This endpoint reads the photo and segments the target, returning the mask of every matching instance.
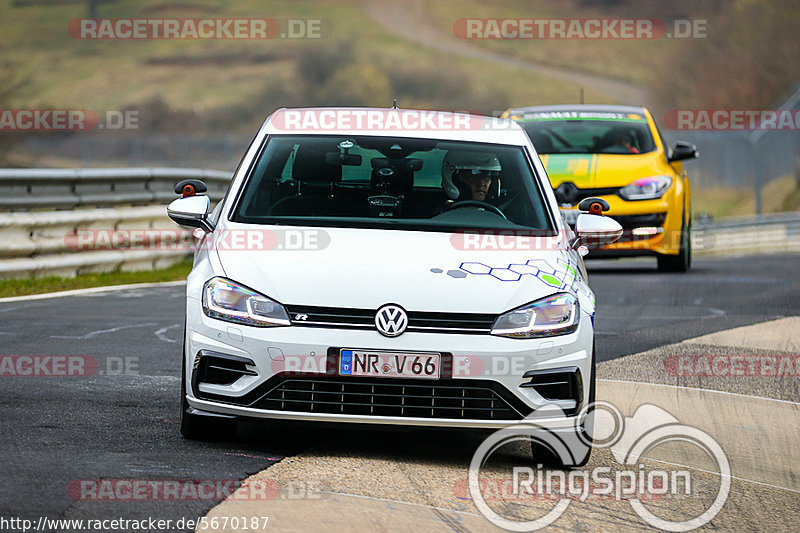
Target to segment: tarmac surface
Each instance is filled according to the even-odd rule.
[[[179,518],[268,516],[268,530],[482,531],[494,528],[476,509],[466,489],[468,461],[487,433],[428,430],[255,422],[241,423],[237,438],[208,442],[185,442],[178,433],[179,357],[183,317],[183,285],[172,285],[0,302],[0,356],[84,357],[93,371],[69,377],[0,375],[1,517],[47,518]],[[608,401],[629,418],[644,403],[661,407],[682,424],[694,426],[718,442],[731,463],[730,494],[720,513],[704,528],[792,531],[800,519],[798,381],[800,276],[795,255],[698,260],[689,275],[659,275],[650,261],[589,263],[590,282],[597,295],[598,399]],[[640,464],[690,470],[695,491],[688,495],[669,495],[644,502],[654,513],[674,519],[687,519],[714,501],[722,478],[702,454],[665,446],[641,456]],[[590,495],[583,501],[576,499],[553,525],[553,529],[620,530],[652,529],[626,500]],[[219,481],[216,491],[191,499],[105,497],[95,489],[119,480],[148,482],[162,488],[167,481]],[[546,498],[510,499],[501,495],[486,500],[492,508],[509,516],[535,518],[554,503]],[[221,501],[250,475],[267,482],[269,498]],[[506,480],[510,468],[529,458],[523,445],[504,451],[487,473]],[[585,469],[619,466],[612,447],[597,448]]]

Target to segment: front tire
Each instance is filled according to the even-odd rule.
[[[658,255],[657,260],[659,272],[688,272],[691,266],[691,240],[691,221],[689,224],[683,227],[681,233],[680,253],[676,255]]]

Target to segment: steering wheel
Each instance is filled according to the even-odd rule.
[[[467,200],[463,201],[456,202],[447,206],[446,210],[450,210],[469,207],[479,207],[491,212],[507,220],[507,218],[501,210],[495,206],[487,202],[476,200]]]

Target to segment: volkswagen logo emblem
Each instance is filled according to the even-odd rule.
[[[375,318],[375,324],[379,332],[383,335],[389,337],[394,337],[398,336],[404,332],[408,324],[408,318],[404,309],[397,305],[391,304],[387,304],[378,309]]]

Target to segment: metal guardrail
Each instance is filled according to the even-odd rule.
[[[166,215],[166,203],[175,198],[174,187],[179,180],[190,178],[202,179],[209,187],[208,194],[212,200],[221,200],[232,176],[226,172],[201,169],[151,168],[115,168],[106,169],[0,169],[0,278],[53,274],[68,275],[90,271],[149,269],[167,265],[189,255],[185,249],[157,245],[146,249],[138,249],[134,246],[97,251],[77,251],[70,247],[71,236],[93,231],[110,234],[132,230],[164,231],[171,236],[178,228]],[[693,233],[694,251],[703,255],[735,255],[792,252],[800,252],[800,213],[783,213],[717,221],[707,224],[696,224]]]
[[[213,200],[221,199],[231,179],[230,172],[202,169],[180,168],[98,168],[94,169],[0,169],[0,211],[10,211],[68,209],[79,207],[102,207],[122,205],[142,205],[166,202],[175,198],[174,187],[179,180],[194,178],[203,180],[208,186],[208,195]]]
[[[800,212],[782,212],[784,213],[764,214],[759,216],[731,217],[708,223],[694,225],[698,229],[713,229],[717,230],[735,228],[745,226],[753,228],[771,225],[780,224],[792,227],[800,228]]]
[[[693,249],[697,254],[710,255],[733,255],[787,253],[800,253],[800,212],[794,212],[726,219],[708,224],[696,225],[693,231]]]
[[[94,271],[151,269],[166,266],[188,255],[186,250],[155,247],[151,249],[114,249],[103,251],[76,251],[70,248],[70,236],[89,230],[109,234],[120,228],[151,231],[157,234],[159,230],[176,231],[178,227],[166,216],[166,204],[177,197],[174,191],[175,184],[182,179],[201,179],[207,184],[209,197],[215,202],[222,198],[232,178],[231,173],[215,170],[184,168],[104,168],[100,169],[0,169],[0,278],[57,275],[71,276],[80,273]]]

